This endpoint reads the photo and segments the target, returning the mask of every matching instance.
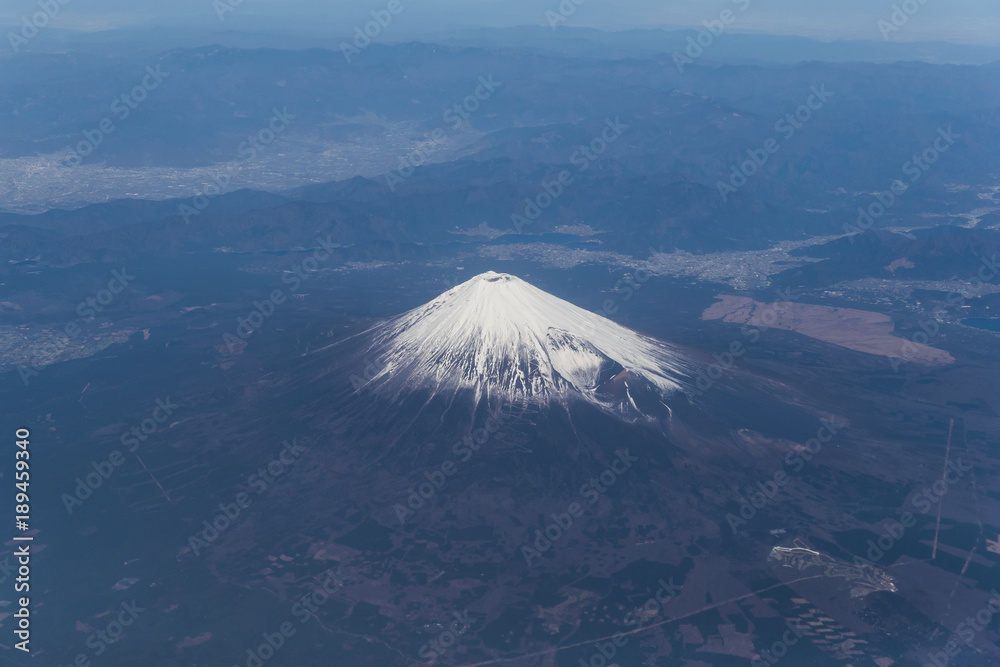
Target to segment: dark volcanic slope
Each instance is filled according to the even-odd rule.
[[[64,546],[38,555],[46,586],[84,604],[48,604],[38,623],[51,637],[65,637],[49,650],[72,658],[85,638],[74,626],[133,596],[150,619],[109,651],[108,664],[239,661],[261,636],[291,617],[301,635],[282,650],[283,664],[409,665],[458,613],[472,623],[439,664],[571,665],[594,654],[596,643],[630,628],[629,617],[665,584],[675,587],[668,607],[650,609],[647,623],[622,650],[622,665],[654,659],[741,660],[779,640],[786,623],[821,616],[860,639],[859,658],[919,656],[942,645],[949,626],[936,609],[947,600],[969,549],[997,533],[991,515],[997,466],[990,440],[997,431],[995,408],[981,397],[997,395],[994,370],[963,364],[936,370],[905,366],[896,373],[881,360],[771,330],[716,381],[676,409],[669,430],[632,426],[585,406],[525,412],[516,405],[483,407],[384,403],[354,387],[372,368],[348,346],[328,346],[365,327],[352,316],[376,290],[324,284],[299,306],[281,310],[243,345],[229,351],[221,338],[233,321],[201,308],[94,358],[47,368],[29,387],[5,398],[47,442],[37,464],[49,471],[38,510],[51,519],[44,539]],[[69,517],[60,496],[117,447],[120,433],[147,416],[165,388],[177,411],[169,424],[150,436],[113,477]],[[967,475],[948,492],[936,561],[929,562],[936,509],[910,500],[939,478],[950,419],[955,419],[952,456],[974,466],[975,486]],[[975,610],[996,579],[993,555],[980,551],[953,597],[955,608]],[[740,331],[725,324],[701,324],[693,356],[707,371]],[[299,625],[291,609],[333,570],[337,593],[316,612],[320,622]],[[914,513],[914,526],[880,555],[868,549],[905,510]],[[814,636],[796,648],[795,660],[841,665],[836,653]],[[243,492],[253,502],[216,537],[204,528]],[[276,459],[291,438],[304,449],[279,475],[263,479],[258,471]],[[773,547],[798,544],[821,555],[798,554],[790,567],[768,557]],[[969,652],[970,664],[987,664],[992,650],[985,641]],[[82,579],[56,565],[69,555],[92,575]],[[110,588],[124,578],[140,580],[125,593]],[[724,635],[743,643],[721,648]],[[104,558],[110,543],[121,558]],[[209,632],[210,640],[184,643]]]

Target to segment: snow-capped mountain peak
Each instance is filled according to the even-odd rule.
[[[477,398],[497,398],[508,401],[547,402],[554,399],[563,400],[574,394],[606,407],[636,408],[635,390],[651,390],[659,397],[680,390],[686,362],[673,347],[642,335],[545,292],[516,277],[491,271],[477,276],[443,294],[428,303],[374,328],[370,352],[379,358],[381,370],[371,383],[376,389],[395,391],[426,389],[435,393],[473,390]]]

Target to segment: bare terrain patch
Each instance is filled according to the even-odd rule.
[[[729,323],[781,329],[794,332],[856,351],[930,365],[941,365],[953,363],[954,359],[948,352],[893,335],[894,324],[890,317],[876,312],[796,303],[765,304],[749,298],[730,295],[717,295],[719,301],[702,312],[701,320],[722,320]]]

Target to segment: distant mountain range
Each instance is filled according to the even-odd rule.
[[[682,50],[688,46],[688,38],[696,35],[700,28],[660,28],[605,30],[562,25],[557,32],[546,26],[488,27],[444,29],[439,25],[419,32],[406,30],[406,26],[394,26],[402,30],[383,37],[387,43],[414,41],[481,48],[507,48],[593,59],[636,58]],[[795,36],[732,31],[713,45],[710,60],[720,64],[771,63],[789,64],[818,60],[833,62],[879,62],[918,61],[931,63],[979,65],[1000,61],[1000,47],[938,41],[826,40]],[[335,49],[339,42],[325,29],[310,33],[287,34],[277,29],[249,31],[231,30],[212,30],[159,26],[155,28],[134,27],[96,32],[80,32],[50,27],[24,48],[25,53],[64,52],[68,50],[93,53],[134,53],[139,50],[158,51],[179,47],[190,48],[215,43],[237,48],[300,49],[304,48]]]
[[[53,208],[53,201],[122,200],[33,216],[0,214],[0,257],[6,261],[62,265],[135,256],[213,252],[280,252],[311,246],[320,231],[360,258],[382,253],[373,244],[390,244],[393,252],[424,254],[455,244],[531,242],[556,234],[560,243],[632,254],[677,248],[697,253],[768,247],[777,241],[840,234],[900,178],[910,186],[876,222],[875,227],[923,227],[941,224],[997,228],[1000,128],[1000,67],[888,63],[719,64],[707,56],[680,72],[667,51],[624,57],[583,48],[590,43],[654,45],[660,33],[561,32],[548,52],[532,46],[539,33],[529,29],[483,32],[495,41],[482,46],[415,43],[372,46],[351,65],[335,50],[242,49],[218,45],[160,51],[138,59],[88,52],[25,54],[16,62],[0,59],[0,106],[8,120],[0,144],[0,207]],[[75,169],[56,168],[52,162],[110,115],[110,102],[141,80],[147,66],[162,68],[170,76]],[[295,115],[286,132],[233,171],[229,194],[215,195],[195,212],[192,203],[201,192],[211,192],[223,166],[237,159],[240,144],[264,128],[274,108]],[[912,181],[912,163],[949,130],[958,138]],[[445,118],[469,99],[473,108],[458,132]],[[495,82],[485,101],[474,97],[482,78]],[[602,135],[610,125],[620,128],[609,143]],[[265,182],[270,193],[239,186]],[[339,164],[329,179],[318,165]],[[489,239],[460,232],[491,229]],[[592,230],[566,235],[563,229]]]

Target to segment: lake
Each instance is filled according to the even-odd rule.
[[[992,319],[973,318],[960,321],[963,325],[1000,333],[1000,318]]]

